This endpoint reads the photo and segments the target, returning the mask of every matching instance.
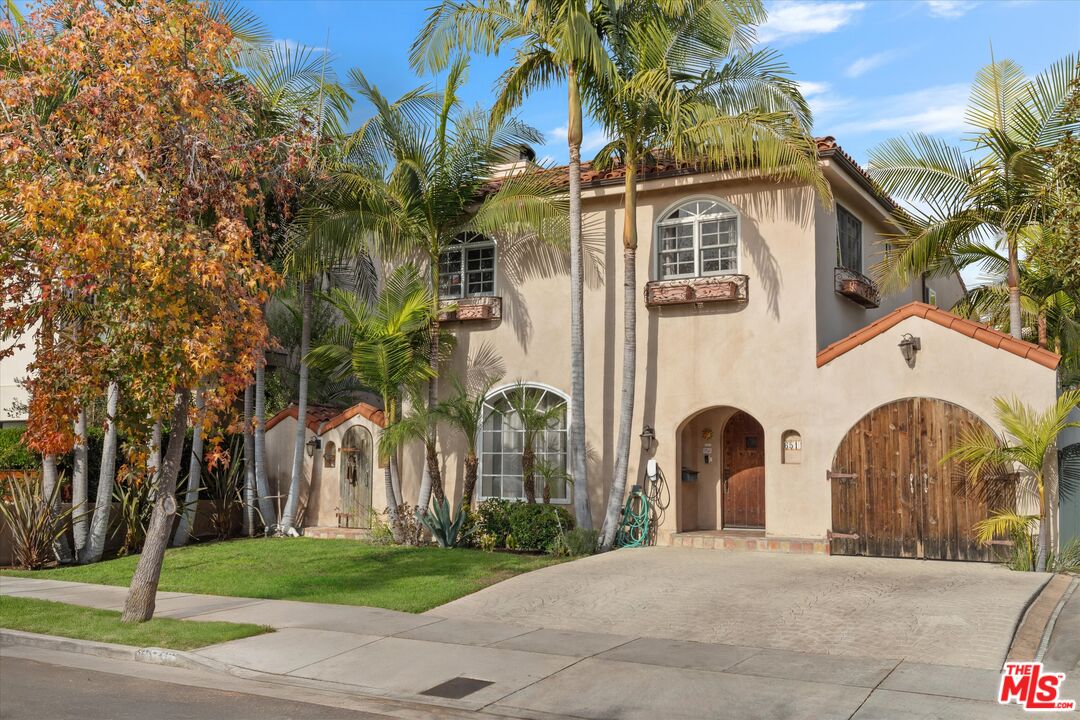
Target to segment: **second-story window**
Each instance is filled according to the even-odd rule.
[[[735,211],[715,200],[699,199],[684,203],[670,212],[657,223],[657,257],[658,279],[665,280],[696,277],[738,272],[738,217]]]
[[[859,273],[863,273],[863,257],[862,222],[849,211],[837,203],[836,207],[837,219],[837,266]]]
[[[439,276],[440,298],[445,299],[456,299],[473,296],[495,295],[495,243],[481,234],[473,233],[465,233],[454,240],[449,247],[440,254],[439,265]]]

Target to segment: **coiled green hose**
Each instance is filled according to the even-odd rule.
[[[639,486],[634,486],[625,504],[615,543],[617,547],[641,547],[647,545],[649,541],[649,534],[650,512],[649,501]]]

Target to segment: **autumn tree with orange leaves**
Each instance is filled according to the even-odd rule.
[[[269,337],[260,308],[280,278],[254,253],[269,183],[285,183],[307,156],[302,138],[260,137],[252,121],[256,91],[236,69],[240,46],[224,19],[212,14],[204,3],[171,0],[54,0],[34,10],[21,25],[6,24],[0,54],[0,160],[0,216],[4,237],[0,253],[0,330],[9,337],[36,328],[37,356],[31,369],[28,444],[46,454],[71,449],[73,421],[88,391],[101,395],[111,381],[124,387],[118,421],[130,437],[145,441],[153,424],[162,419],[170,430],[145,545],[129,593],[122,619],[132,623],[152,618],[162,560],[177,509],[175,491],[193,387],[206,387],[209,417],[230,407],[247,383]]]

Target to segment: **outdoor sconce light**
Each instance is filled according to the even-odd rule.
[[[921,348],[921,341],[919,337],[912,336],[910,333],[905,333],[902,337],[899,347],[905,360],[909,367],[914,367],[916,354]]]
[[[645,424],[643,430],[639,436],[641,440],[643,447],[646,452],[650,451],[655,443],[656,437],[655,431],[651,425]]]
[[[305,444],[306,448],[306,452],[308,457],[313,457],[317,450],[321,449],[321,441],[319,437],[314,437]]]

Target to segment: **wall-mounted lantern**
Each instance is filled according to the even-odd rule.
[[[902,338],[899,344],[903,357],[909,367],[913,368],[915,364],[916,353],[921,349],[921,338],[913,336],[909,333],[905,333]]]
[[[655,431],[651,425],[645,424],[640,436],[643,448],[647,452],[651,451],[656,439]]]
[[[314,457],[315,452],[322,447],[320,438],[316,437],[312,437],[305,445],[308,458]]]

